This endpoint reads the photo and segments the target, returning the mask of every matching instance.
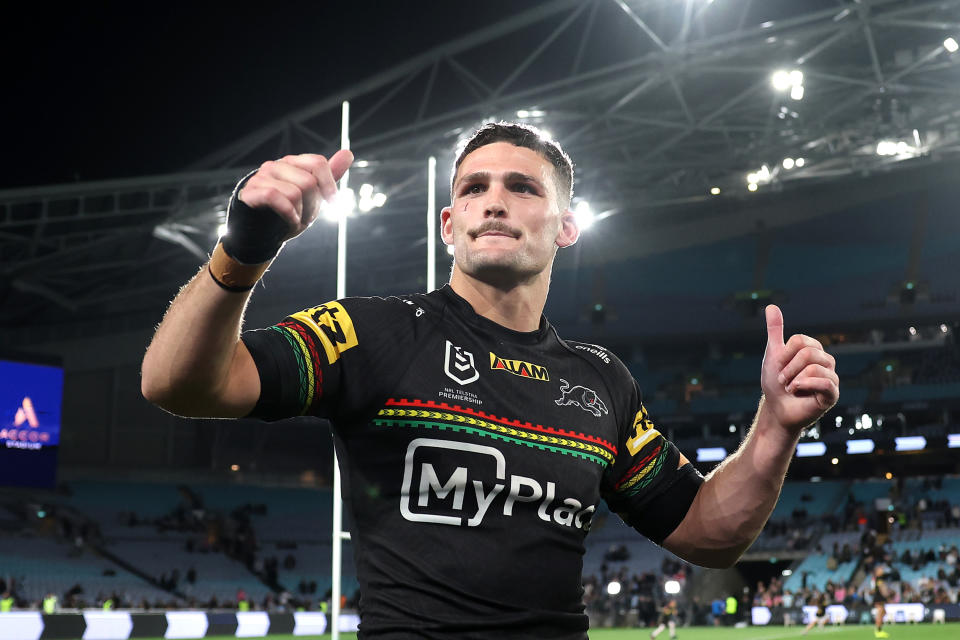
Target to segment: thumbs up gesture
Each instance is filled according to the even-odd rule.
[[[768,305],[765,310],[768,338],[762,366],[761,385],[765,399],[764,404],[779,424],[795,434],[812,424],[837,403],[839,396],[839,379],[836,373],[834,358],[824,350],[820,342],[808,336],[797,334],[784,341],[782,311],[776,305]]]

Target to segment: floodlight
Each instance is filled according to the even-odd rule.
[[[581,200],[575,206],[574,212],[577,223],[580,230],[585,230],[591,227],[595,221],[595,216],[587,201]]]
[[[368,183],[364,183],[359,189],[359,194],[361,198],[369,198],[373,195],[374,189],[373,185]]]
[[[943,46],[948,52],[953,53],[957,51],[960,46],[957,42],[953,37],[949,37],[943,41]]]
[[[732,433],[736,433],[737,428],[736,425],[732,424],[730,425],[729,426],[729,432]]]
[[[746,179],[748,183],[756,183],[759,181],[759,177],[757,173],[753,172],[748,174]]]
[[[772,75],[772,83],[774,88],[779,91],[784,91],[791,87],[791,82],[790,75],[787,71],[779,70]]]
[[[752,183],[748,184],[748,190],[752,192],[753,192],[757,191],[758,187],[756,183]]]
[[[364,168],[369,166],[369,162],[365,160],[355,160],[353,164],[351,165],[355,168]]]
[[[783,159],[782,164],[783,168],[789,170],[794,168],[795,162],[793,158],[788,157]]]
[[[611,581],[607,586],[607,593],[612,596],[618,595],[621,590],[621,584],[617,581]]]
[[[710,193],[713,195],[719,195],[721,192],[720,188],[715,186],[710,189]]]
[[[834,457],[833,459],[832,457],[831,464],[834,465],[838,465],[839,461],[838,458]]]
[[[804,85],[794,85],[791,89],[790,95],[792,99],[798,101],[803,99],[804,93]]]
[[[798,168],[802,168],[805,164],[805,159],[802,157],[795,159],[795,166]]]
[[[872,417],[867,414],[863,414],[861,418],[861,422],[864,429],[870,429],[873,425]]]
[[[530,117],[530,112],[527,110],[518,110],[516,113],[517,117],[523,119]]]
[[[383,206],[387,200],[386,194],[382,193],[376,193],[372,198],[374,206],[379,208]]]
[[[803,80],[804,78],[803,73],[799,70],[791,70],[789,76],[790,84],[795,87],[803,85]]]
[[[681,589],[680,583],[675,580],[669,580],[664,583],[664,591],[668,594],[674,595],[679,593]]]

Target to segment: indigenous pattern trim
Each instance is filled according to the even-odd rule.
[[[269,328],[283,336],[290,345],[297,362],[298,383],[298,399],[300,403],[300,415],[306,414],[314,401],[322,395],[322,372],[318,366],[319,361],[319,353],[311,333],[297,321],[285,321]]]
[[[545,451],[578,457],[605,467],[612,463],[617,453],[616,447],[611,443],[599,437],[562,429],[502,418],[478,411],[431,401],[389,399],[373,421],[376,425],[448,430],[470,433],[515,444],[538,448]]]
[[[614,486],[615,491],[626,496],[634,495],[647,486],[659,474],[664,461],[668,455],[670,449],[664,446],[664,441],[661,437],[655,448],[646,456],[634,464],[620,479]]]

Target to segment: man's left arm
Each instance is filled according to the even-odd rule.
[[[778,307],[771,305],[765,309],[768,338],[761,373],[761,385],[763,393],[757,413],[748,435],[741,447],[706,477],[687,513],[675,530],[663,542],[663,546],[685,560],[702,566],[722,568],[732,566],[760,534],[777,502],[789,463],[803,429],[813,424],[836,403],[839,397],[839,379],[835,371],[835,361],[814,338],[795,334],[785,344],[783,336],[783,316]]]

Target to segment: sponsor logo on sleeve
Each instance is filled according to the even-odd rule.
[[[541,381],[550,381],[548,370],[544,367],[527,361],[507,359],[490,352],[490,369],[504,371],[524,378],[528,378]]]
[[[444,372],[451,379],[461,385],[466,385],[476,381],[479,377],[479,373],[475,365],[474,357],[472,353],[452,344],[449,340],[446,340],[446,346],[444,362]]]
[[[564,379],[560,378],[561,385],[560,389],[561,393],[561,397],[554,402],[559,406],[574,405],[592,414],[597,417],[608,413],[607,407],[594,391],[581,385],[572,385]]]
[[[309,327],[319,340],[324,349],[329,364],[336,362],[342,353],[356,346],[358,342],[352,319],[342,305],[337,302],[330,302],[298,313],[291,316]]]
[[[577,344],[573,347],[579,350],[586,351],[594,355],[605,363],[610,364],[611,360],[609,355],[603,348],[592,345]]]
[[[633,435],[627,440],[626,445],[627,449],[631,455],[635,455],[647,444],[661,434],[655,427],[645,407],[642,403],[640,409],[636,415],[633,424]]]

